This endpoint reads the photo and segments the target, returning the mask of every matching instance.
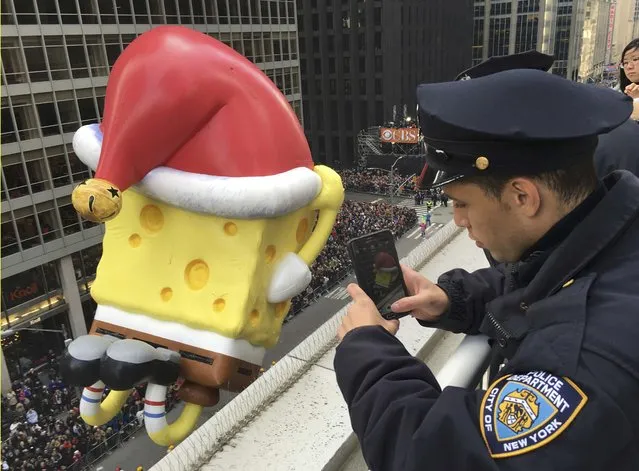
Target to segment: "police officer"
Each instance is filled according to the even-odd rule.
[[[603,178],[613,171],[623,169],[639,175],[639,123],[629,118],[621,126],[599,136],[599,141],[594,155],[595,169],[599,178]],[[517,54],[492,57],[481,63],[466,70],[458,75],[455,80],[468,80],[483,77],[507,70],[520,69],[532,69],[544,71],[549,71],[554,63],[554,57],[534,50]],[[493,267],[497,263],[487,250],[484,251],[489,262]]]
[[[442,391],[430,369],[411,355],[395,337],[399,322],[382,319],[372,301],[356,284],[347,288],[354,301],[337,332],[341,340],[334,361],[336,375],[367,464],[373,470],[639,470],[639,327],[639,220],[639,179],[627,171],[616,171],[599,182],[592,163],[598,136],[624,123],[632,111],[632,100],[613,90],[579,84],[536,70],[510,70],[479,79],[419,86],[420,123],[428,151],[427,162],[438,172],[436,181],[454,202],[455,220],[481,248],[487,248],[502,265],[469,273],[459,269],[443,274],[435,284],[409,268],[402,269],[409,295],[392,306],[395,312],[410,311],[423,325],[469,334],[484,333],[492,338],[509,361],[486,392],[449,387]]]
[[[521,53],[503,56],[494,56],[464,71],[457,76],[455,80],[468,80],[483,77],[507,70],[520,69],[531,69],[544,71],[546,72],[550,70],[555,60],[553,56],[542,53],[536,50],[531,50]],[[486,256],[491,266],[494,266],[498,264],[488,250],[484,250]],[[491,367],[492,370],[501,363],[501,359],[496,358],[497,365]]]

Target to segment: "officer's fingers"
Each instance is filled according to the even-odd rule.
[[[429,301],[429,296],[427,292],[420,292],[414,295],[402,298],[398,300],[391,305],[391,311],[398,313],[407,312],[419,309],[427,309]]]
[[[404,264],[400,264],[403,276],[405,280],[409,279],[414,278],[415,275],[419,274],[414,270],[408,266]]]
[[[395,312],[422,311],[423,314],[436,317],[442,314],[447,308],[450,302],[447,293],[438,286],[429,282],[429,286],[421,287],[417,294],[403,298],[395,302],[390,308]]]
[[[366,300],[370,301],[370,299],[366,293],[355,283],[352,283],[347,286],[347,292],[355,302],[362,301],[366,301]]]
[[[424,276],[418,272],[407,266],[402,264],[401,266],[404,279],[412,295],[421,289],[428,288],[434,284]]]
[[[409,294],[413,295],[417,293],[424,277],[417,272],[408,266],[401,264],[402,273],[403,277],[407,288],[408,288]]]

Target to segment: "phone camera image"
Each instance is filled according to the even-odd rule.
[[[395,288],[400,274],[400,269],[398,264],[395,260],[392,255],[384,251],[380,251],[375,254],[374,259],[373,274],[374,272],[374,288],[375,292],[374,299],[380,299]]]
[[[383,317],[387,319],[398,319],[410,313],[393,313],[390,307],[395,301],[407,295],[393,236],[388,229],[363,236],[350,241],[348,247],[358,284],[374,302]]]

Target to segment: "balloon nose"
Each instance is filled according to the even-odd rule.
[[[118,215],[122,207],[122,195],[120,190],[114,184],[102,179],[89,179],[77,186],[72,193],[72,203],[77,212],[84,218],[93,222],[102,223],[112,219]]]

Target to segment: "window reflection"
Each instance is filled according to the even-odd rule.
[[[65,350],[64,339],[70,337],[71,331],[67,311],[65,311],[39,321],[33,326],[39,329],[48,329],[50,332],[36,331],[18,331],[13,335],[2,339],[2,349],[10,375],[14,379],[19,378],[31,369],[40,367],[45,368],[48,362],[60,356]]]
[[[0,229],[2,241],[1,251],[3,257],[13,254],[19,251],[19,248],[13,224],[9,221],[7,221],[2,223]]]
[[[25,250],[41,244],[34,215],[29,215],[27,216],[16,219],[16,223],[22,247]]]
[[[43,238],[44,242],[49,242],[55,239],[60,237],[55,228],[56,227],[54,214],[52,210],[47,210],[38,213],[38,217]]]
[[[66,236],[74,233],[80,231],[79,217],[72,204],[67,204],[59,208],[62,225],[63,232]]]

